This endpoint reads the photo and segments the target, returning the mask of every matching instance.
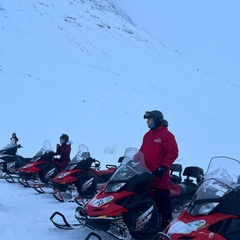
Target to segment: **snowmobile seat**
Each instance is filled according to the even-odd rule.
[[[182,180],[182,175],[181,177],[182,171],[182,165],[180,164],[172,164],[170,168],[170,180],[172,184],[177,184],[181,182]]]
[[[191,179],[191,178],[195,178],[196,181],[198,185],[203,181],[204,173],[203,169],[199,167],[195,166],[188,166],[190,167],[186,167],[183,172],[183,176],[187,176],[186,177],[185,181],[194,181],[192,180]]]

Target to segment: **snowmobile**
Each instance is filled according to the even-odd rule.
[[[192,200],[187,209],[180,214],[175,221],[174,221],[165,229],[165,233],[173,240],[184,239],[219,240],[236,240],[240,239],[240,181],[240,161],[229,157],[219,156],[211,159],[203,182],[196,192]]]
[[[127,148],[120,166],[116,170],[107,183],[102,186],[100,191],[89,201],[84,206],[78,206],[75,212],[75,216],[79,224],[87,227],[94,231],[89,234],[85,239],[95,238],[102,239],[97,232],[104,232],[118,239],[129,239],[130,235],[135,240],[141,239],[142,240],[164,239],[170,239],[167,235],[161,232],[159,215],[157,207],[153,199],[149,194],[149,186],[153,178],[153,174],[149,171],[145,165],[143,154],[138,149],[132,148]],[[77,224],[69,224],[62,213],[56,212],[50,217],[50,219],[56,227],[63,229],[73,229]],[[59,223],[55,221],[55,216],[62,218],[63,223]]]
[[[84,202],[84,203],[94,196],[96,192],[102,184],[109,180],[110,177],[118,166],[112,165],[106,165],[107,169],[103,170],[100,170],[100,161],[95,159],[91,158],[88,148],[86,145],[81,144],[77,154],[68,165],[65,170],[61,172],[54,178],[52,183],[54,191],[53,195],[57,200],[61,202],[68,201],[74,201],[80,205]]]
[[[10,143],[0,150],[0,171],[3,178],[8,182],[12,183],[16,182],[15,180],[16,178],[17,180],[20,167],[21,167],[31,160],[31,158],[25,158],[19,155],[18,156],[17,150],[23,147],[19,144],[17,145]]]
[[[172,218],[174,219],[185,209],[186,209],[190,202],[193,196],[202,182],[203,180],[204,172],[202,168],[195,166],[189,166],[185,168],[181,177],[182,168],[181,164],[173,164],[170,168],[170,183],[171,181],[170,190],[170,196],[172,204]],[[155,193],[155,189],[149,189],[151,195],[157,203],[158,207],[161,204],[158,198]],[[182,176],[185,177],[182,181]],[[177,175],[173,173],[175,173],[180,173]]]
[[[43,144],[43,146],[34,156],[29,163],[25,164],[24,166],[20,168],[18,181],[21,184],[25,187],[34,187],[36,184],[41,185],[45,185],[50,183],[54,177],[58,174],[58,170],[57,165],[53,160],[55,154],[51,147],[51,145],[49,141],[45,140]]]

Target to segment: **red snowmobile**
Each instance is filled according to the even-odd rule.
[[[46,140],[45,140],[43,144],[43,146],[35,155],[30,162],[26,164],[22,167],[20,169],[18,181],[24,186],[27,187],[34,187],[35,184],[40,184],[45,185],[49,183],[58,173],[57,165],[53,160],[54,154],[55,154],[51,147],[50,141]]]
[[[109,180],[94,197],[83,206],[78,206],[75,213],[75,216],[79,223],[79,225],[85,226],[93,230],[104,232],[118,239],[129,239],[131,234],[132,239],[139,239],[144,240],[157,239],[161,236],[162,239],[169,239],[169,237],[163,233],[160,232],[160,222],[158,210],[153,199],[149,194],[149,186],[153,179],[153,175],[147,168],[144,161],[143,154],[138,150],[134,148],[127,148],[123,159],[120,166],[116,170]],[[71,229],[78,224],[69,224],[61,213],[55,212],[50,218],[50,219],[56,227],[64,229]],[[102,239],[97,232],[92,232],[84,239],[86,240],[92,237],[95,239]],[[59,220],[59,216],[62,216],[63,223],[57,223],[54,219],[56,215]]]
[[[77,154],[68,165],[65,170],[61,172],[54,178],[52,183],[54,191],[53,195],[57,200],[61,202],[68,201],[75,201],[80,205],[86,202],[93,197],[97,190],[100,189],[101,184],[106,183],[112,175],[116,169],[117,166],[113,165],[106,165],[107,169],[103,170],[100,170],[100,163],[98,160],[91,158],[89,151],[87,146],[83,144],[79,146],[79,150]]]
[[[188,239],[215,240],[236,240],[240,239],[240,176],[240,161],[227,157],[215,157],[210,160],[210,163],[208,169],[204,177],[204,181],[195,194],[188,208],[179,215],[176,220],[171,223],[166,229],[165,232],[170,236],[172,240]]]

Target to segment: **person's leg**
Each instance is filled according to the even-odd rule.
[[[171,200],[169,196],[169,191],[167,190],[162,190],[158,189],[156,192],[158,197],[160,201],[159,211],[160,211],[162,218],[162,222],[161,227],[164,228],[167,226],[168,226],[172,219],[172,211]]]

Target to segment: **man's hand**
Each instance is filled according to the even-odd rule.
[[[167,167],[163,166],[160,167],[156,170],[155,175],[161,178],[163,176],[167,169]]]

